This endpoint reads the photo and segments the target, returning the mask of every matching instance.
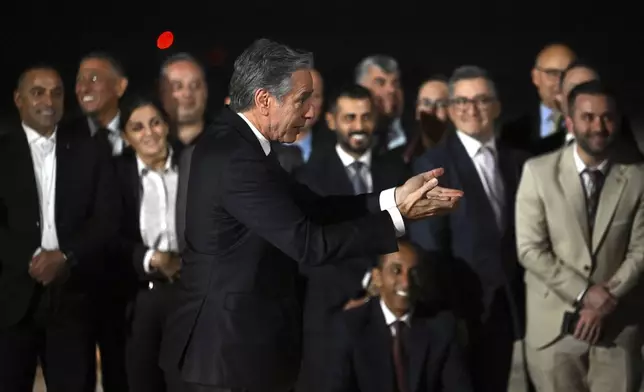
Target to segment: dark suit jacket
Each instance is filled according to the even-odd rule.
[[[397,247],[392,220],[386,211],[379,212],[378,195],[336,198],[321,198],[289,177],[273,155],[266,156],[257,138],[243,119],[226,108],[215,124],[215,132],[203,135],[194,147],[191,164],[187,203],[184,261],[176,304],[169,315],[164,334],[160,362],[165,369],[180,368],[184,381],[229,388],[241,388],[253,391],[286,391],[293,387],[300,361],[301,316],[295,289],[298,263],[321,264],[330,259],[395,251]]]
[[[507,122],[502,126],[499,139],[504,144],[512,148],[528,152],[533,155],[541,155],[555,150],[564,146],[566,135],[568,132],[563,121],[556,132],[544,138],[540,136],[541,128],[541,121],[540,106],[536,105],[534,110]]]
[[[523,164],[527,158],[526,154],[497,144],[499,167],[505,188],[504,229],[501,233],[497,227],[492,207],[489,202],[473,162],[456,133],[448,135],[443,143],[428,151],[414,162],[414,174],[440,167],[445,168],[445,175],[440,178],[441,186],[463,190],[465,195],[456,210],[451,214],[409,224],[410,237],[426,250],[440,253],[449,263],[449,268],[444,268],[443,273],[455,274],[448,280],[458,309],[467,318],[471,320],[479,319],[487,313],[492,302],[494,293],[501,288],[508,287],[516,290],[515,295],[523,295],[521,273],[518,268],[514,229],[514,201]],[[472,299],[481,298],[480,302]]]
[[[65,128],[59,127],[57,134],[56,152],[57,156],[56,179],[56,225],[60,250],[71,256],[68,262],[71,267],[69,279],[62,284],[69,288],[77,288],[83,291],[89,289],[97,276],[96,265],[101,265],[100,258],[108,243],[117,232],[119,212],[113,180],[113,172],[106,156],[100,153],[97,145],[89,136],[81,137]],[[28,275],[28,265],[35,251],[41,245],[41,213],[33,162],[25,132],[20,125],[16,125],[14,130],[0,137],[0,177],[6,186],[0,187],[0,275],[0,326],[12,325],[20,321],[25,315],[38,284]],[[47,290],[51,290],[58,284],[51,284]]]
[[[392,334],[387,325],[378,299],[374,298],[369,303],[345,312],[339,316],[334,327],[334,357],[329,361],[330,371],[328,392],[388,392],[396,390],[392,348]],[[456,319],[451,313],[443,311],[434,314],[419,308],[412,315],[407,346],[408,354],[408,384],[411,392],[467,392],[472,390],[469,377],[458,340]]]
[[[358,297],[363,293],[361,281],[366,271],[375,265],[375,256],[368,256],[343,260],[338,264],[330,264],[312,267],[305,265],[301,266],[301,270],[307,279],[304,313],[304,332],[328,332],[331,314],[340,310],[349,299]],[[309,187],[317,193],[324,196],[337,195],[352,195],[354,191],[346,170],[335,149],[332,148],[314,157],[295,173],[296,179]],[[409,171],[401,157],[392,151],[381,156],[373,155],[371,169],[374,193],[401,185],[409,178]]]

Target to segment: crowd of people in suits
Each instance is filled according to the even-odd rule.
[[[321,71],[302,65],[313,91],[300,102],[312,108],[294,143],[263,139],[242,111],[234,73],[226,105],[216,117],[208,115],[206,71],[190,53],[175,54],[162,63],[157,93],[149,95],[129,91],[126,71],[111,54],[95,51],[80,60],[74,91],[83,116],[63,120],[64,83],[56,69],[42,64],[25,69],[17,82],[14,99],[21,121],[0,135],[0,176],[8,186],[0,188],[0,391],[31,392],[37,365],[41,365],[49,392],[94,392],[98,366],[104,392],[211,391],[224,378],[230,391],[359,392],[506,391],[516,341],[525,360],[526,390],[546,391],[632,392],[641,386],[644,289],[639,281],[644,265],[644,164],[627,117],[620,113],[617,100],[596,70],[563,44],[551,44],[538,53],[531,75],[540,100],[526,115],[500,124],[501,105],[494,82],[482,67],[466,65],[454,69],[449,77],[433,76],[420,85],[412,116],[406,116],[400,66],[391,56],[369,55],[355,67],[354,82],[327,93]],[[302,198],[380,194],[380,207],[387,191],[405,183],[409,177],[441,167],[440,186],[465,193],[452,213],[404,222],[405,234],[392,244],[379,229],[375,219],[391,219],[384,213],[364,223],[361,233],[346,229],[343,234],[375,243],[369,249],[388,250],[378,257],[342,252],[341,239],[328,235],[329,244],[305,244],[311,247],[337,246],[341,251],[327,263],[307,259],[289,230],[300,223],[288,205],[273,203],[285,217],[257,231],[291,258],[244,234],[224,210],[251,228],[268,218],[258,201],[248,199],[262,173],[251,172],[251,155],[233,156],[241,141],[222,135],[224,122],[240,129],[270,161],[265,179],[284,175],[297,182]],[[304,212],[330,226],[363,213],[358,204]],[[267,251],[275,262],[257,265],[260,270],[240,276],[235,260]],[[239,67],[258,50],[288,51],[278,44],[262,39],[240,56]],[[247,284],[274,300],[234,290]],[[217,255],[218,273],[200,267]],[[224,207],[207,210],[190,207],[212,201]],[[216,242],[204,228],[216,219]],[[217,297],[201,291],[207,286],[220,287]],[[284,294],[298,292],[297,301]]]

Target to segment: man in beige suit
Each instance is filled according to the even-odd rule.
[[[530,160],[525,165],[516,200],[516,228],[519,259],[525,268],[527,312],[526,353],[530,374],[539,392],[624,392],[637,390],[641,370],[641,357],[639,352],[642,342],[640,327],[643,312],[644,289],[638,281],[644,268],[644,166],[639,163],[627,163],[620,160],[618,137],[619,121],[614,98],[599,81],[590,81],[573,88],[568,97],[569,112],[566,121],[567,128],[575,134],[576,142],[565,148]]]

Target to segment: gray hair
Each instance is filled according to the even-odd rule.
[[[385,55],[373,55],[365,58],[356,66],[355,71],[355,82],[360,84],[361,82],[368,73],[371,67],[374,66],[380,69],[384,72],[388,74],[399,73],[399,66],[397,61],[393,57]]]
[[[472,65],[466,65],[457,68],[454,70],[448,82],[449,97],[454,99],[454,88],[456,83],[463,80],[479,79],[480,78],[484,79],[487,83],[492,95],[497,98],[497,91],[495,85],[493,81],[486,70],[480,67]]]
[[[184,61],[192,63],[200,70],[205,80],[206,76],[205,69],[199,61],[192,55],[186,52],[181,52],[172,55],[165,59],[161,65],[160,70],[160,78],[165,78],[168,67],[176,63]]]
[[[280,101],[292,90],[291,79],[292,74],[298,70],[309,69],[313,68],[313,55],[309,52],[295,50],[285,45],[266,39],[259,39],[251,44],[234,62],[234,70],[230,81],[229,90],[230,102],[229,107],[236,112],[243,112],[253,107],[255,94],[258,89],[265,89]]]

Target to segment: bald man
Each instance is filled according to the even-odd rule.
[[[575,53],[568,47],[562,44],[552,44],[547,46],[539,52],[531,73],[532,80],[540,99],[539,105],[534,107],[531,111],[515,120],[510,122],[503,127],[501,139],[516,148],[522,149],[537,155],[549,152],[561,147],[565,144],[565,138],[566,132],[562,115],[556,99],[559,92],[559,86],[561,75],[576,58]]]

